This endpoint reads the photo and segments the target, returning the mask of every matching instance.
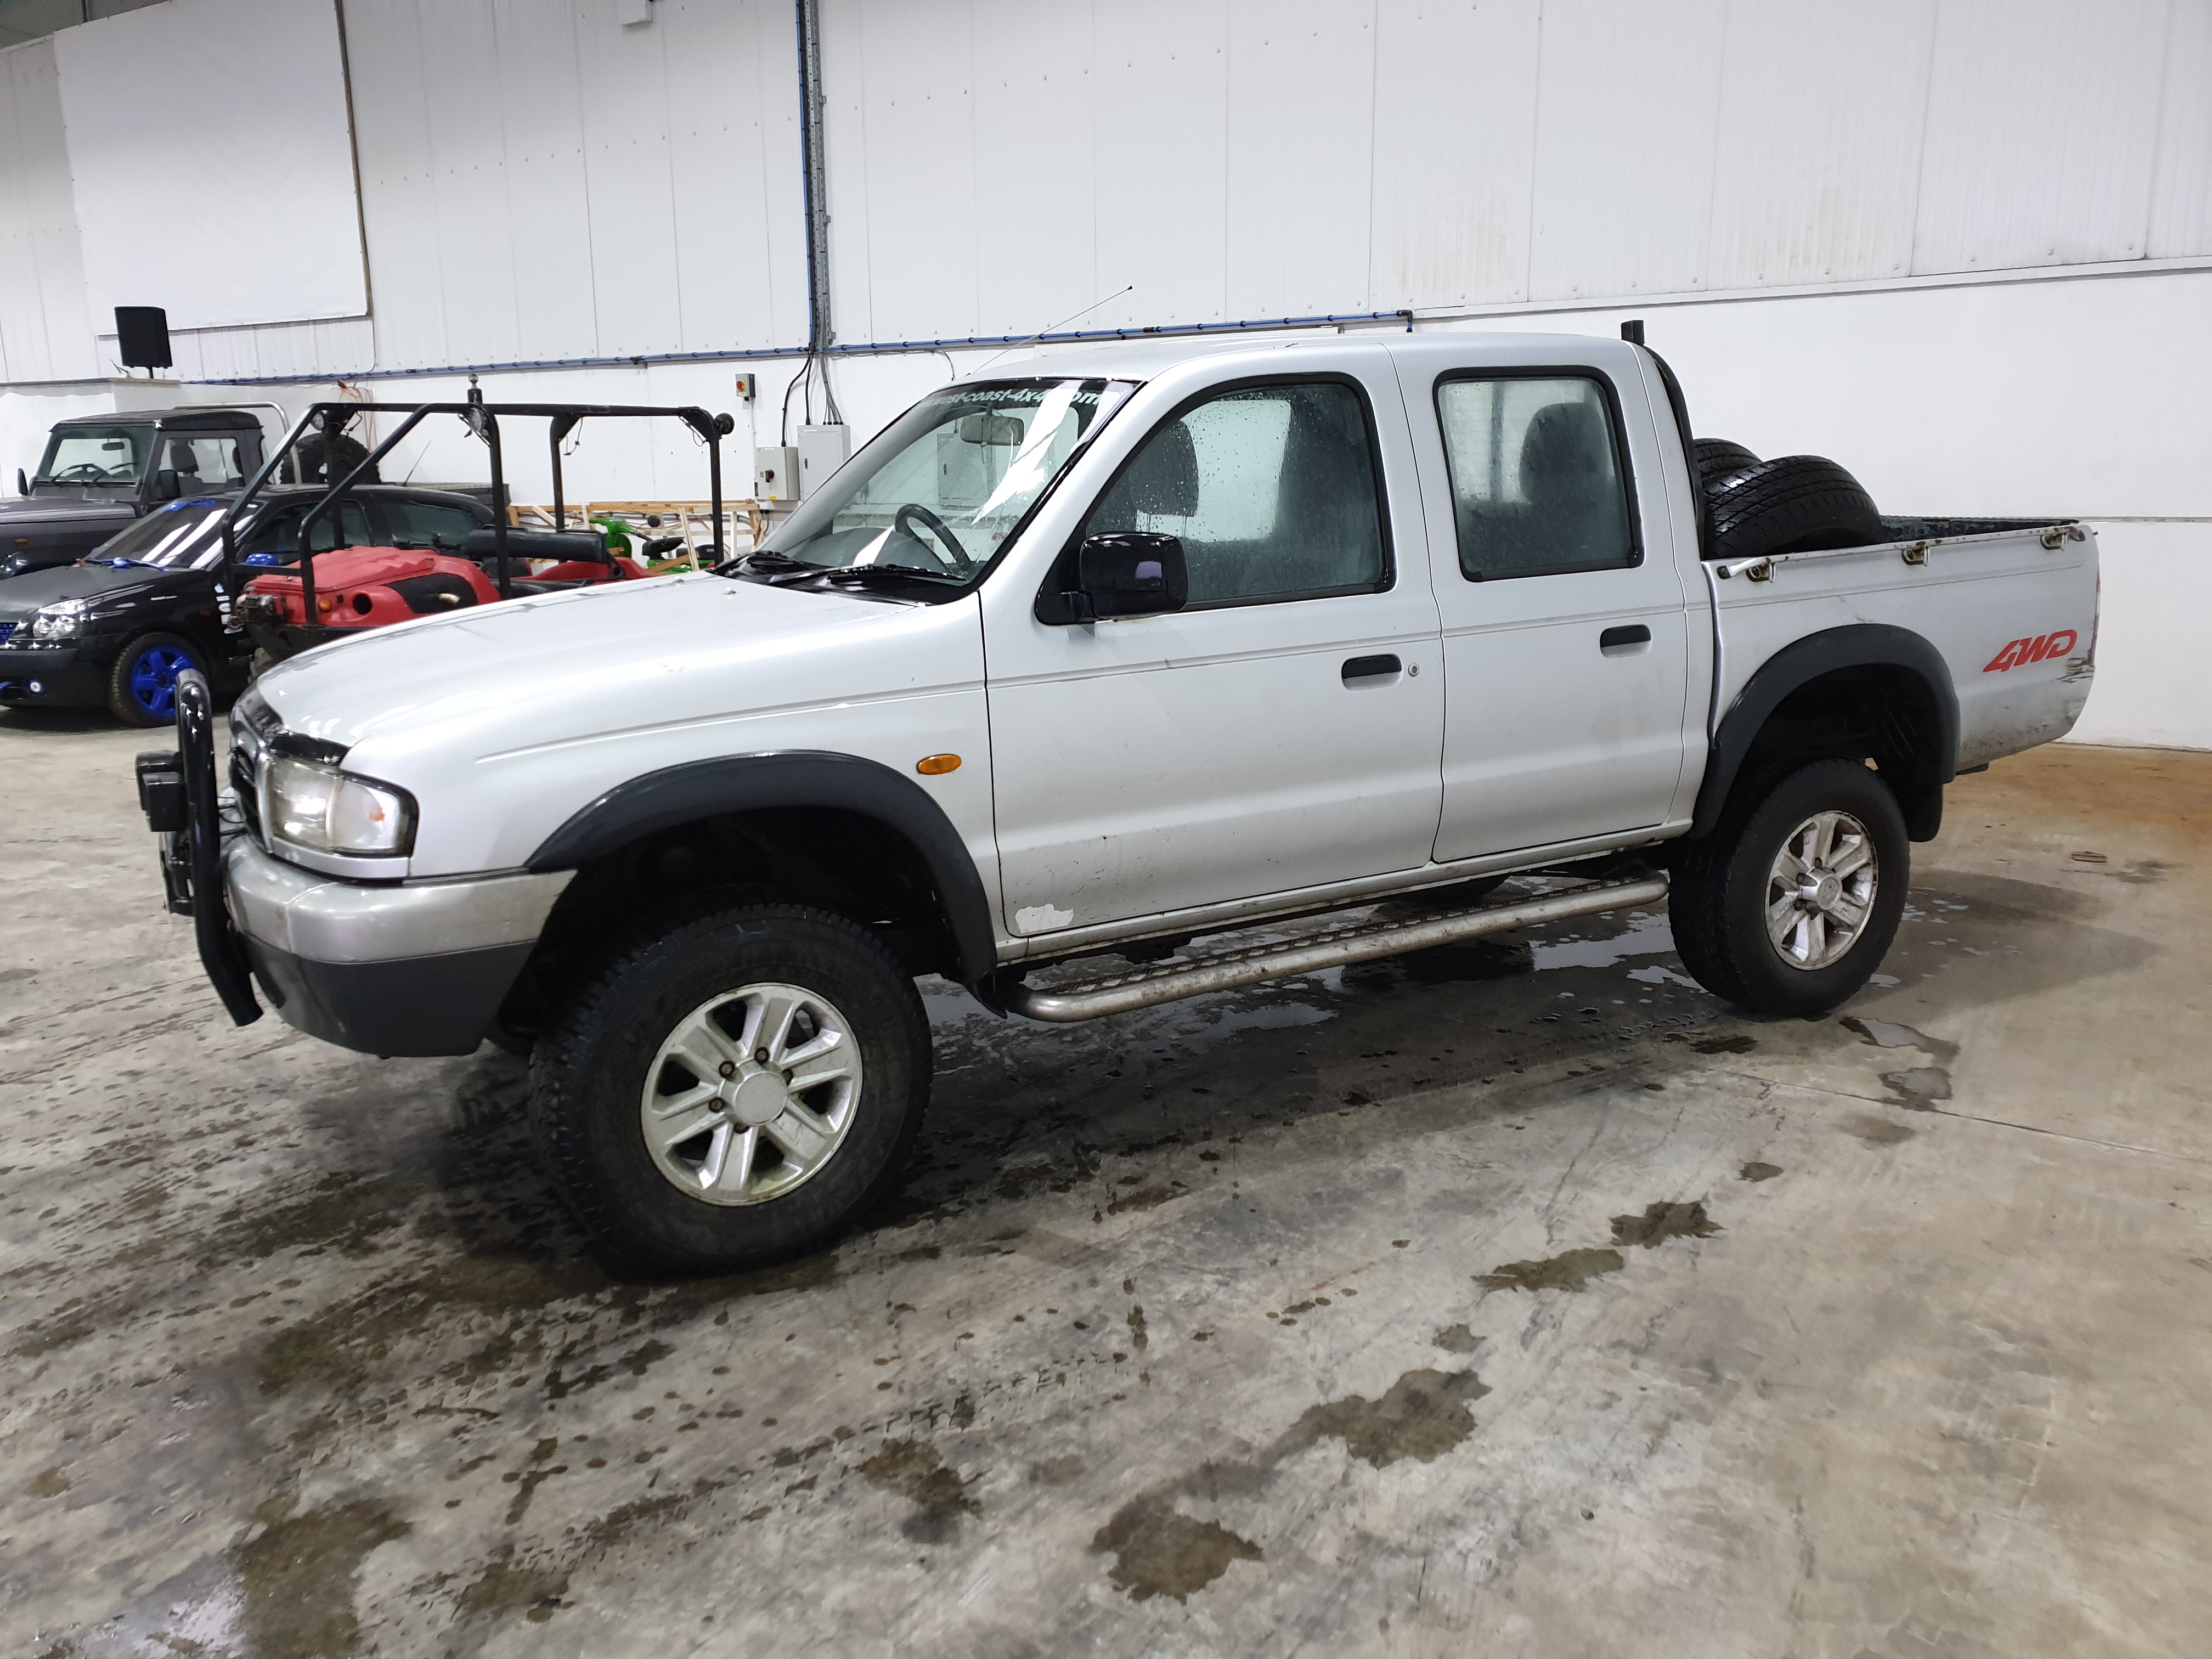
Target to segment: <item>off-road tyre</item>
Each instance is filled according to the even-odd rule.
[[[125,646],[110,667],[107,677],[107,706],[117,719],[132,726],[149,727],[173,724],[175,717],[174,678],[187,666],[209,678],[208,665],[201,651],[189,641],[171,633],[154,632],[137,636]]]
[[[1710,493],[1721,480],[1759,464],[1759,457],[1746,447],[1724,439],[1699,438],[1692,441],[1693,456],[1702,489]]]
[[[1707,489],[1714,533],[1711,557],[1721,560],[1756,558],[1786,553],[1866,545],[1883,538],[1880,515],[1871,497],[1849,472],[1833,461],[1818,456],[1789,456],[1758,463],[1715,482]]]
[[[557,1193],[602,1257],[617,1269],[657,1275],[695,1275],[740,1270],[802,1254],[829,1243],[895,1188],[921,1127],[931,1083],[928,1020],[913,981],[882,942],[854,923],[823,910],[784,903],[750,903],[680,920],[618,953],[538,1036],[531,1057],[531,1126]],[[823,997],[845,1017],[861,1060],[861,1079],[849,1127],[817,1171],[791,1190],[759,1202],[731,1207],[689,1194],[663,1173],[647,1146],[641,1113],[641,1095],[662,1043],[704,1004],[737,988],[766,982],[793,986]]]
[[[1691,974],[1711,994],[1752,1012],[1796,1017],[1820,1015],[1842,1004],[1864,986],[1890,948],[1905,903],[1910,876],[1910,850],[1904,820],[1893,793],[1879,775],[1857,762],[1830,758],[1756,780],[1740,790],[1712,835],[1685,846],[1673,865],[1669,908],[1676,951]],[[1874,854],[1875,879],[1866,920],[1847,950],[1832,963],[1810,969],[1789,963],[1769,934],[1767,907],[1771,878],[1786,842],[1802,824],[1826,812],[1842,812],[1863,828]]]

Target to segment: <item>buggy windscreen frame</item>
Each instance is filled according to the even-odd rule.
[[[562,441],[586,418],[677,418],[705,441],[708,451],[714,561],[720,563],[728,552],[720,540],[723,519],[721,440],[735,425],[728,414],[714,416],[696,406],[608,405],[555,403],[489,404],[473,386],[466,401],[415,404],[338,401],[312,404],[281,443],[274,447],[222,520],[222,559],[219,582],[234,602],[241,595],[249,576],[237,550],[237,525],[316,423],[336,417],[338,426],[359,413],[398,413],[406,417],[302,514],[296,531],[302,592],[301,628],[313,641],[326,631],[317,618],[313,552],[309,551],[309,528],[332,510],[395,447],[431,416],[447,415],[459,418],[489,449],[494,510],[493,531],[499,592],[502,600],[514,597],[501,422],[504,416],[547,419],[556,532],[566,528]]]

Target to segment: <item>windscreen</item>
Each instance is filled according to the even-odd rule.
[[[189,568],[205,563],[210,568],[220,561],[222,548],[220,522],[228,503],[216,498],[198,497],[167,503],[141,516],[87,556],[97,560],[120,559],[170,568]]]
[[[806,500],[753,557],[754,568],[842,569],[872,567],[909,573],[921,580],[963,586],[984,569],[1103,418],[1134,388],[1115,381],[1062,380],[1005,382],[945,390],[927,397],[886,429]]]
[[[76,486],[136,483],[140,477],[155,435],[150,425],[121,425],[69,428],[54,433],[36,476],[35,483]]]

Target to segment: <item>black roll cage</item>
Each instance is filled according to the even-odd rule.
[[[309,550],[309,529],[427,416],[443,414],[459,416],[489,450],[498,586],[502,600],[514,597],[500,418],[505,416],[547,418],[556,532],[566,528],[561,442],[582,420],[591,417],[672,417],[681,420],[706,441],[709,453],[713,547],[718,563],[725,550],[720,543],[723,504],[720,440],[734,425],[728,415],[713,416],[697,406],[651,406],[535,403],[489,404],[473,386],[465,402],[413,404],[337,401],[312,404],[281,443],[274,447],[222,519],[222,557],[219,583],[235,599],[244,589],[236,539],[236,524],[319,420],[334,434],[356,413],[400,413],[407,418],[301,515],[297,530],[303,600],[301,623],[308,629],[318,627],[313,552]]]

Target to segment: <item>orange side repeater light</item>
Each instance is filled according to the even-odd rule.
[[[916,763],[916,771],[925,775],[939,775],[955,771],[961,764],[961,758],[957,754],[943,753],[926,757]]]

